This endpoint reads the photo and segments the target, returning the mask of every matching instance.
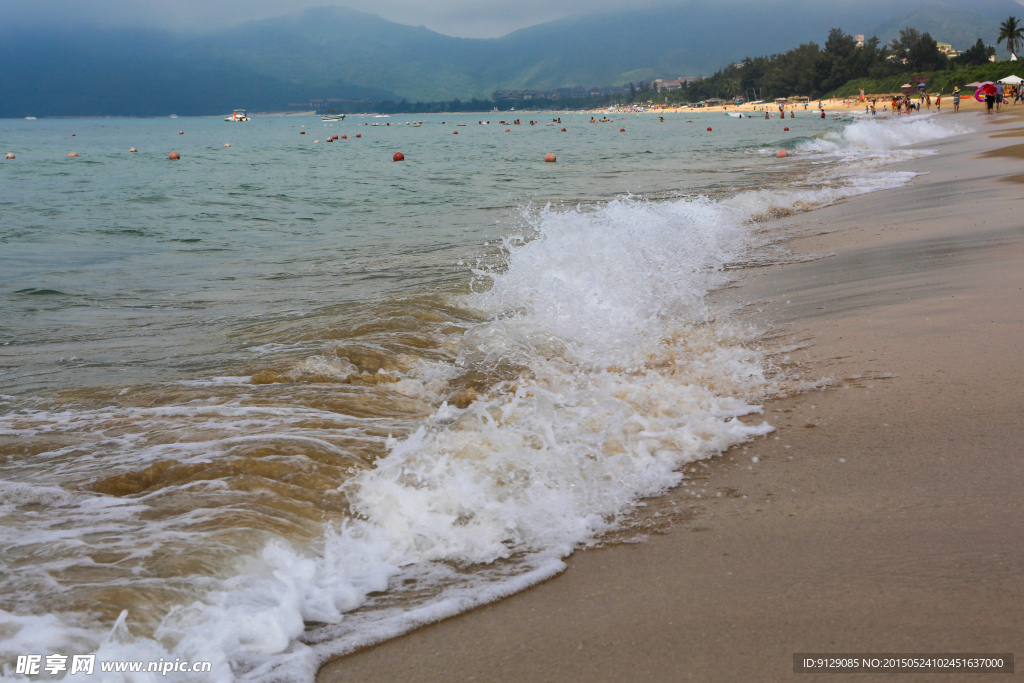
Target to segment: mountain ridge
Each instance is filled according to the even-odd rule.
[[[280,110],[311,99],[438,100],[488,98],[495,89],[620,85],[630,81],[708,75],[743,57],[777,53],[809,41],[823,43],[831,27],[839,26],[850,33],[862,33],[866,15],[864,7],[838,4],[823,12],[815,0],[768,0],[755,4],[727,0],[710,5],[692,0],[635,11],[612,11],[563,18],[489,39],[449,37],[424,27],[399,24],[368,13],[335,6],[315,8],[270,19],[250,21],[224,30],[184,37],[161,31],[98,29],[80,32],[22,33],[0,43],[0,93],[0,116],[217,114],[242,106],[252,111]],[[931,21],[974,15],[952,7],[930,3]],[[884,4],[894,12],[907,10],[888,21],[898,23],[920,6],[908,0],[893,0]],[[973,4],[992,13],[1020,6],[1007,0],[979,0]]]

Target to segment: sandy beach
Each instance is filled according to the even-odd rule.
[[[985,116],[972,106],[959,119],[976,132],[922,146],[940,153],[907,163],[906,169],[924,173],[910,185],[780,220],[773,228],[792,236],[787,245],[794,252],[823,255],[817,260],[746,271],[741,286],[720,293],[742,307],[742,315],[773,324],[766,344],[781,351],[773,359],[805,380],[829,379],[831,387],[769,401],[764,416],[778,431],[693,469],[702,497],[683,487],[649,504],[644,514],[650,532],[642,542],[614,544],[575,553],[566,572],[523,593],[325,664],[317,681],[642,681],[835,680],[832,676],[793,673],[793,653],[1020,653],[1024,652],[1024,517],[1022,513],[1024,420],[1024,205],[1020,196],[1022,107],[1006,107],[1002,116]],[[915,680],[988,680],[997,674],[920,674]]]

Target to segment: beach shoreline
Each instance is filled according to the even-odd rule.
[[[1024,378],[1021,322],[1024,249],[1018,185],[1002,181],[1019,173],[1019,159],[998,151],[1015,145],[1006,135],[1020,129],[1020,113],[980,116],[972,105],[960,120],[976,132],[923,145],[940,153],[904,164],[903,169],[926,173],[911,184],[780,220],[792,251],[831,257],[748,271],[741,287],[719,293],[743,305],[743,314],[772,322],[773,360],[808,380],[829,377],[833,388],[768,401],[764,416],[777,433],[731,450],[690,474],[705,493],[699,500],[687,486],[648,502],[647,516],[670,520],[640,544],[620,544],[579,551],[567,559],[569,570],[527,591],[324,664],[316,680],[777,680],[791,676],[794,652],[1015,652],[1024,644],[1024,535],[1019,502],[1024,476],[1020,455]],[[968,674],[943,674],[944,679],[959,680]]]

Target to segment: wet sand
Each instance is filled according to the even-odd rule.
[[[744,314],[776,323],[769,344],[793,349],[774,358],[805,379],[831,378],[833,387],[768,402],[765,418],[779,430],[773,435],[730,451],[691,475],[704,492],[699,500],[685,486],[650,504],[655,531],[645,541],[576,552],[565,573],[526,592],[325,664],[318,681],[706,681],[837,680],[835,675],[792,674],[795,652],[1024,652],[1024,226],[1024,204],[1018,184],[1000,181],[1021,172],[1019,156],[985,154],[1014,143],[993,135],[1020,129],[1020,116],[961,116],[977,133],[923,145],[941,153],[908,163],[907,169],[929,172],[907,187],[874,194],[780,221],[795,252],[835,254],[818,260],[747,272],[742,287],[721,293],[746,305]],[[913,680],[990,680],[998,674],[918,674]]]

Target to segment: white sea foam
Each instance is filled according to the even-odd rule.
[[[971,132],[969,128],[959,121],[952,121],[947,117],[931,114],[920,114],[886,119],[870,119],[856,121],[837,132],[828,132],[819,138],[798,144],[797,151],[838,153],[879,152],[894,152],[898,148],[937,140]]]
[[[229,577],[197,580],[192,599],[171,610],[150,641],[133,636],[123,620],[102,635],[69,621],[0,613],[0,627],[12,636],[0,648],[0,661],[11,661],[16,649],[94,651],[106,659],[178,658],[214,662],[213,680],[311,680],[321,660],[525,588],[564,569],[563,557],[621,521],[641,497],[657,494],[682,481],[680,467],[772,430],[758,416],[760,399],[773,390],[758,354],[749,348],[751,331],[716,319],[705,303],[708,292],[727,281],[723,266],[744,256],[755,243],[753,221],[782,212],[810,209],[847,197],[907,183],[915,174],[867,166],[839,171],[832,167],[798,188],[744,192],[718,202],[704,197],[655,202],[624,198],[590,210],[543,210],[534,217],[530,239],[507,239],[505,268],[475,273],[492,286],[462,302],[486,314],[487,321],[466,331],[454,366],[422,362],[394,386],[401,396],[426,396],[437,382],[468,371],[492,379],[465,409],[444,404],[406,438],[389,441],[387,455],[341,487],[354,513],[345,523],[327,529],[320,540],[300,549],[275,539],[250,556],[241,557]],[[248,438],[316,439],[303,426],[312,420],[345,431],[352,419],[319,411],[201,403],[133,410],[168,432],[186,416],[197,437],[186,443],[143,444],[135,433],[95,434],[145,462],[171,458],[188,463],[228,451]],[[41,500],[65,510],[67,519],[93,514],[97,524],[127,533],[149,500],[146,496],[101,507],[102,497],[21,482],[0,486],[0,503],[12,510]],[[907,122],[857,121],[834,139],[807,142],[806,152],[854,154],[956,134],[948,127],[924,118]],[[101,412],[71,411],[21,416],[0,424],[0,433],[26,436],[75,429],[87,434]],[[351,376],[355,366],[334,357],[314,356],[295,367],[293,379]],[[389,604],[372,597],[383,590],[397,595],[408,582],[427,595]],[[48,532],[53,543],[74,542],[58,529],[27,525],[33,543]],[[220,431],[215,441],[203,441],[204,419]],[[149,525],[148,535],[180,531]],[[128,409],[109,408],[111,422]],[[328,624],[306,633],[306,622]],[[237,435],[223,437],[225,422]]]

